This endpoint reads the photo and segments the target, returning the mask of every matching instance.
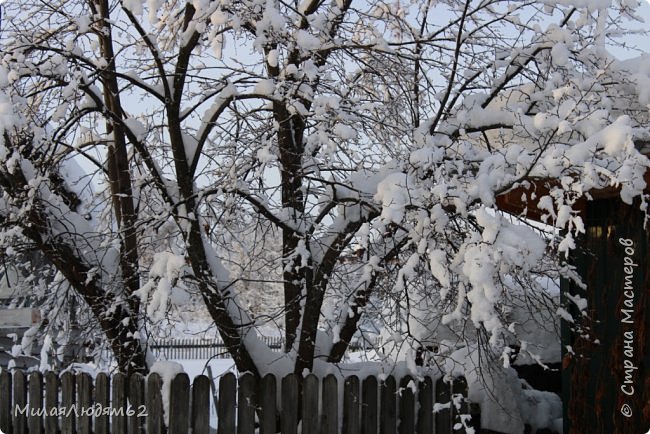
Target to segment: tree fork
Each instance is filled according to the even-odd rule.
[[[191,224],[189,239],[188,252],[191,262],[191,266],[198,281],[202,297],[225,345],[235,362],[239,372],[249,372],[260,379],[259,371],[245,345],[239,330],[241,326],[236,325],[228,311],[226,300],[219,287],[210,281],[216,278],[209,265],[201,234],[201,228],[195,219]]]

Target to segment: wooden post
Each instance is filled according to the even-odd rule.
[[[381,420],[380,425],[380,434],[396,434],[396,382],[393,376],[389,376],[382,382],[381,389],[381,401],[380,416]]]
[[[469,403],[469,414],[471,417],[468,426],[474,429],[475,433],[479,433],[481,430],[481,412],[479,404],[475,403]],[[542,434],[539,431],[538,434]]]
[[[13,405],[12,394],[13,384],[11,375],[8,371],[4,370],[0,373],[0,430],[6,433],[13,432],[12,415]]]
[[[451,398],[451,385],[442,377],[437,380],[435,388],[435,404],[448,406],[448,408],[439,409],[435,414],[435,421],[436,433],[452,433],[452,408],[453,404]]]
[[[235,375],[232,373],[228,373],[221,377],[219,384],[218,415],[218,434],[232,434],[236,432],[235,419],[236,410],[235,408],[237,388],[237,383]]]
[[[58,412],[59,404],[59,398],[60,380],[57,374],[53,372],[48,372],[45,376],[45,408],[47,412],[47,416],[45,418],[45,434],[59,434],[59,419],[58,414],[53,414],[54,410]],[[109,434],[107,433],[100,433],[98,430],[97,434]]]
[[[260,434],[275,434],[277,425],[276,420],[276,414],[277,410],[276,403],[276,378],[271,374],[267,374],[261,381],[258,391],[258,396],[260,401],[261,409]]]
[[[362,382],[362,396],[361,419],[361,434],[378,434],[378,384],[376,376],[369,376]]]
[[[73,434],[76,432],[75,413],[73,409],[76,404],[76,383],[74,374],[70,372],[66,372],[61,375],[61,405],[65,410],[65,414],[61,419],[61,428],[62,434]]]
[[[410,387],[414,385],[412,377],[406,376],[402,378],[400,385],[400,402],[399,407],[400,411],[399,434],[411,434],[415,432],[415,416],[414,412],[415,408],[415,402],[413,390]]]
[[[320,426],[319,421],[319,380],[315,375],[310,374],[303,380],[302,397],[302,434],[319,434],[319,430]]]
[[[29,409],[27,406],[27,383],[25,375],[22,371],[18,370],[14,372],[13,381],[14,414],[14,429],[13,433],[18,434],[27,434],[28,430],[27,423],[27,413]]]
[[[43,375],[39,372],[32,372],[29,376],[29,403],[30,409],[40,410],[43,409]],[[32,434],[43,434],[43,419],[39,411],[29,415],[28,419],[29,433]]]
[[[147,434],[163,434],[164,430],[164,423],[162,397],[162,381],[158,373],[152,373],[148,375],[147,381],[146,396],[147,418]]]
[[[360,393],[359,380],[357,376],[351,376],[346,378],[344,384],[343,407],[343,421],[342,432],[345,434],[356,434],[359,432],[360,424],[359,426],[360,418],[359,412],[360,406]]]
[[[418,393],[419,405],[417,427],[416,432],[419,434],[431,434],[433,431],[433,383],[431,377],[425,377],[423,381],[419,383],[419,389]]]
[[[127,380],[125,375],[121,373],[116,373],[112,379],[112,402],[111,407],[113,411],[112,418],[112,433],[127,433],[127,418],[125,414],[127,403]]]
[[[290,374],[283,378],[281,391],[282,397],[281,424],[282,430],[282,434],[297,434],[298,413],[299,391],[298,379],[295,374]]]
[[[237,414],[238,412],[237,430],[237,434],[254,434],[255,428],[255,410],[256,406],[255,385],[255,377],[251,374],[244,374],[239,379],[238,401]]]
[[[104,373],[99,373],[96,378],[95,383],[95,403],[98,408],[102,410],[101,414],[95,415],[95,434],[109,434],[110,430],[109,419],[109,415],[103,411],[110,408],[110,378]]]
[[[184,373],[180,373],[175,376],[171,383],[171,390],[169,404],[169,434],[188,434],[189,424],[189,408],[190,390],[189,377]]]
[[[128,395],[131,413],[128,417],[128,430],[130,434],[144,434],[144,423],[145,421],[143,417],[145,400],[144,393],[145,393],[144,382],[144,377],[140,374],[131,374],[129,378],[129,390]]]
[[[339,398],[337,380],[334,375],[330,374],[324,378],[323,382],[322,395],[322,434],[336,434],[338,431],[338,404]]]
[[[454,378],[451,384],[451,395],[452,403],[451,407],[452,417],[451,415],[452,432],[456,434],[465,434],[464,424],[462,422],[462,416],[469,416],[469,407],[466,401],[468,393],[468,385],[465,378],[461,376],[458,377]],[[459,406],[455,404],[459,402]],[[460,428],[453,428],[458,427]]]
[[[210,381],[205,375],[200,375],[195,378],[192,385],[192,398],[191,425],[193,434],[209,434],[210,430]]]
[[[92,379],[88,373],[81,373],[77,375],[78,395],[78,407],[79,415],[77,421],[77,434],[92,434],[92,415],[88,413],[92,408],[93,403],[92,400],[92,396],[93,388]]]

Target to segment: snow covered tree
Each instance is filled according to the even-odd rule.
[[[609,52],[634,16],[638,0],[562,1],[451,0],[443,1],[269,0],[165,1],[161,0],[9,1],[1,5],[0,122],[2,200],[0,210],[3,245],[40,250],[90,308],[124,370],[147,370],[145,352],[140,342],[141,311],[151,314],[150,303],[165,307],[168,294],[179,280],[195,285],[240,371],[258,374],[280,370],[302,373],[340,362],[369,311],[380,328],[386,328],[401,355],[429,345],[437,326],[458,339],[442,357],[472,340],[505,364],[515,344],[520,344],[516,315],[543,307],[553,320],[562,310],[549,282],[578,278],[565,260],[583,226],[574,204],[596,187],[618,186],[623,201],[645,207],[643,174],[650,165],[634,144],[648,135],[650,58],[620,61]],[[498,195],[548,179],[548,191],[540,198],[531,189],[525,199],[547,216],[548,227],[502,213],[496,207]],[[248,312],[237,293],[245,282],[269,282],[258,289],[282,288],[283,301],[264,312]],[[279,359],[259,341],[257,329],[282,317],[286,353]],[[62,173],[70,159],[82,166],[83,174]],[[401,342],[414,350],[400,351]]]

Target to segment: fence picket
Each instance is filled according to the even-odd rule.
[[[381,389],[381,397],[380,434],[396,434],[396,382],[393,376],[389,376],[382,382]],[[442,434],[444,431],[440,431]]]
[[[303,380],[302,397],[302,409],[303,413],[302,420],[302,434],[319,434],[319,380],[315,375],[311,374]]]
[[[27,381],[24,372],[19,370],[14,372],[13,382],[14,412],[14,429],[13,433],[18,434],[27,434],[28,430],[27,423],[27,414],[23,411],[28,410],[27,405]]]
[[[451,387],[451,397],[452,401],[451,408],[452,414],[451,421],[453,434],[465,434],[465,429],[461,419],[461,415],[469,414],[469,409],[467,404],[464,399],[467,397],[468,391],[468,386],[464,377],[457,377],[452,380]],[[458,407],[454,405],[457,401],[453,398],[459,395],[463,397]]]
[[[45,376],[45,407],[47,414],[45,418],[45,434],[57,434],[59,431],[59,419],[57,415],[52,413],[54,411],[58,411],[59,405],[59,400],[60,380],[58,375],[54,372],[48,372]],[[98,431],[97,434],[105,434]]]
[[[43,409],[43,378],[41,372],[33,372],[29,375],[28,382],[29,384],[28,389],[28,393],[30,413],[28,417],[29,434],[43,434],[43,419],[41,413],[41,409]]]
[[[237,422],[237,434],[254,434],[255,428],[255,410],[256,406],[255,385],[255,377],[251,374],[244,374],[239,378],[238,403],[237,409],[238,413]]]
[[[322,425],[323,427],[322,434],[336,434],[338,431],[338,389],[337,380],[334,375],[330,374],[324,378],[322,390]]]
[[[261,381],[258,391],[258,396],[260,401],[261,409],[260,434],[275,434],[277,425],[276,416],[277,412],[276,401],[276,378],[271,374],[267,374]]]
[[[451,388],[449,383],[445,381],[444,377],[437,380],[435,388],[435,401],[438,406],[449,406],[449,408],[445,407],[439,407],[437,412],[435,414],[435,419],[436,433],[452,433],[452,428],[451,419],[452,415],[451,410]]]
[[[362,434],[377,434],[378,426],[378,385],[376,377],[372,376],[368,376],[362,383],[362,403],[361,430]]]
[[[184,373],[180,373],[175,376],[171,383],[171,390],[169,402],[169,434],[188,434],[189,422],[189,408],[190,390],[189,377]]]
[[[415,403],[413,389],[412,389],[414,380],[409,375],[402,378],[400,385],[400,403],[399,407],[400,409],[399,434],[411,434],[415,432],[415,422],[414,415]]]
[[[192,385],[192,398],[191,425],[193,434],[209,434],[210,430],[209,422],[210,418],[210,380],[205,375],[200,375],[195,378]]]
[[[79,415],[77,421],[77,430],[78,434],[92,434],[92,422],[91,415],[87,413],[92,407],[92,387],[93,389],[92,379],[88,373],[79,373],[77,377],[78,396],[77,401],[79,411]]]
[[[235,417],[236,411],[235,407],[237,387],[236,382],[236,376],[232,373],[228,373],[221,377],[219,384],[218,417],[218,434],[233,434],[235,431]]]
[[[95,434],[109,434],[110,430],[108,413],[105,413],[104,410],[109,408],[110,404],[110,379],[104,372],[97,375],[95,382],[95,405],[101,410],[101,414],[95,415]]]
[[[283,378],[281,391],[282,397],[281,424],[282,434],[297,434],[298,411],[299,393],[299,389],[298,380],[295,374],[291,374]]]
[[[61,420],[61,432],[64,434],[74,434],[76,431],[75,414],[72,410],[76,403],[76,383],[74,374],[70,372],[66,372],[61,375],[61,406],[65,409],[65,414]]]
[[[299,431],[305,434],[378,434],[416,434],[448,433],[465,434],[472,428],[479,433],[481,424],[480,408],[477,404],[467,401],[467,382],[461,377],[446,382],[440,379],[434,388],[432,379],[426,377],[415,386],[410,375],[401,379],[398,391],[394,376],[386,377],[379,385],[376,377],[370,375],[361,384],[357,376],[344,378],[342,403],[339,397],[339,383],[335,375],[328,375],[322,382],[312,373],[302,380],[293,373],[281,379],[281,413],[277,413],[277,379],[269,374],[258,382],[252,374],[244,374],[238,381],[234,374],[228,373],[220,378],[217,404],[218,434],[254,434],[259,426],[259,434],[295,434]],[[94,384],[90,375],[66,372],[60,378],[54,373],[31,373],[28,378],[22,371],[0,373],[0,428],[4,432],[23,434],[92,434],[159,434],[167,432],[163,422],[161,379],[158,374],[152,374],[146,379],[137,373],[128,378],[118,372],[112,379],[105,374],[98,374]],[[205,375],[196,377],[191,386],[187,374],[180,374],[172,379],[170,401],[168,434],[209,434],[211,382]],[[53,417],[51,409],[74,408],[78,410]],[[87,411],[97,409],[114,409],[111,425],[106,412]],[[339,426],[339,410],[342,406],[343,421]],[[44,408],[48,416],[44,418],[39,410]],[[141,414],[146,410],[146,420]]]
[[[162,395],[162,381],[158,373],[150,373],[147,379],[146,396],[147,417],[146,430],[147,434],[162,434],[164,429]]]
[[[6,433],[12,432],[13,428],[12,421],[12,394],[13,384],[11,375],[8,371],[4,370],[0,373],[0,430]]]
[[[145,421],[143,417],[145,405],[145,396],[144,377],[140,374],[137,373],[130,376],[128,381],[129,385],[128,399],[131,406],[132,414],[128,416],[128,430],[129,434],[144,434],[144,423]]]
[[[419,385],[418,397],[419,405],[417,423],[417,434],[431,434],[433,431],[433,384],[431,378],[425,377],[423,381]]]
[[[121,373],[114,374],[112,381],[112,402],[111,406],[113,411],[111,424],[113,433],[123,433],[127,432],[127,418],[125,414],[127,402],[127,379],[125,375]]]
[[[481,432],[481,415],[480,408],[479,404],[475,403],[469,403],[469,412],[471,419],[468,425],[472,428],[474,428],[474,432]]]
[[[344,380],[343,409],[343,421],[342,430],[343,434],[355,434],[359,432],[359,423],[360,393],[359,380],[357,376],[350,376]]]

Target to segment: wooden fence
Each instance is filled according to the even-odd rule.
[[[149,348],[153,353],[156,358],[166,360],[173,359],[184,360],[199,359],[222,358],[230,358],[231,356],[228,352],[224,343],[220,337],[210,338],[180,338],[160,339],[149,341]],[[378,349],[382,343],[378,337],[373,340],[356,340],[349,345],[348,351],[357,351],[371,348]],[[261,339],[268,345],[270,349],[278,352],[282,350],[284,342],[282,337],[278,336],[265,336]]]
[[[371,375],[362,381],[354,375],[345,379],[341,398],[337,377],[330,375],[321,380],[312,374],[300,381],[296,375],[285,376],[277,385],[274,376],[268,375],[258,382],[248,373],[238,379],[230,372],[220,378],[217,404],[218,434],[319,434],[390,434],[459,433],[480,432],[480,413],[477,404],[468,404],[465,398],[468,385],[461,378],[451,384],[427,378],[419,383],[409,377],[402,378],[399,383],[391,376],[382,381]],[[171,382],[168,413],[169,425],[164,424],[162,382],[158,374],[125,376],[118,373],[111,378],[100,373],[95,380],[85,373],[75,375],[68,372],[63,375],[32,373],[27,376],[20,370],[11,374],[6,371],[0,373],[0,428],[4,433],[25,434],[73,434],[146,434],[210,434],[210,380],[205,376],[197,376],[191,385],[187,374],[179,374]]]
[[[156,358],[169,360],[170,359],[186,360],[197,359],[224,358],[231,358],[223,341],[219,336],[211,339],[199,338],[182,338],[158,339],[150,342],[149,347]],[[282,337],[263,337],[263,341],[273,350],[277,351],[281,351],[283,346],[283,341]]]

